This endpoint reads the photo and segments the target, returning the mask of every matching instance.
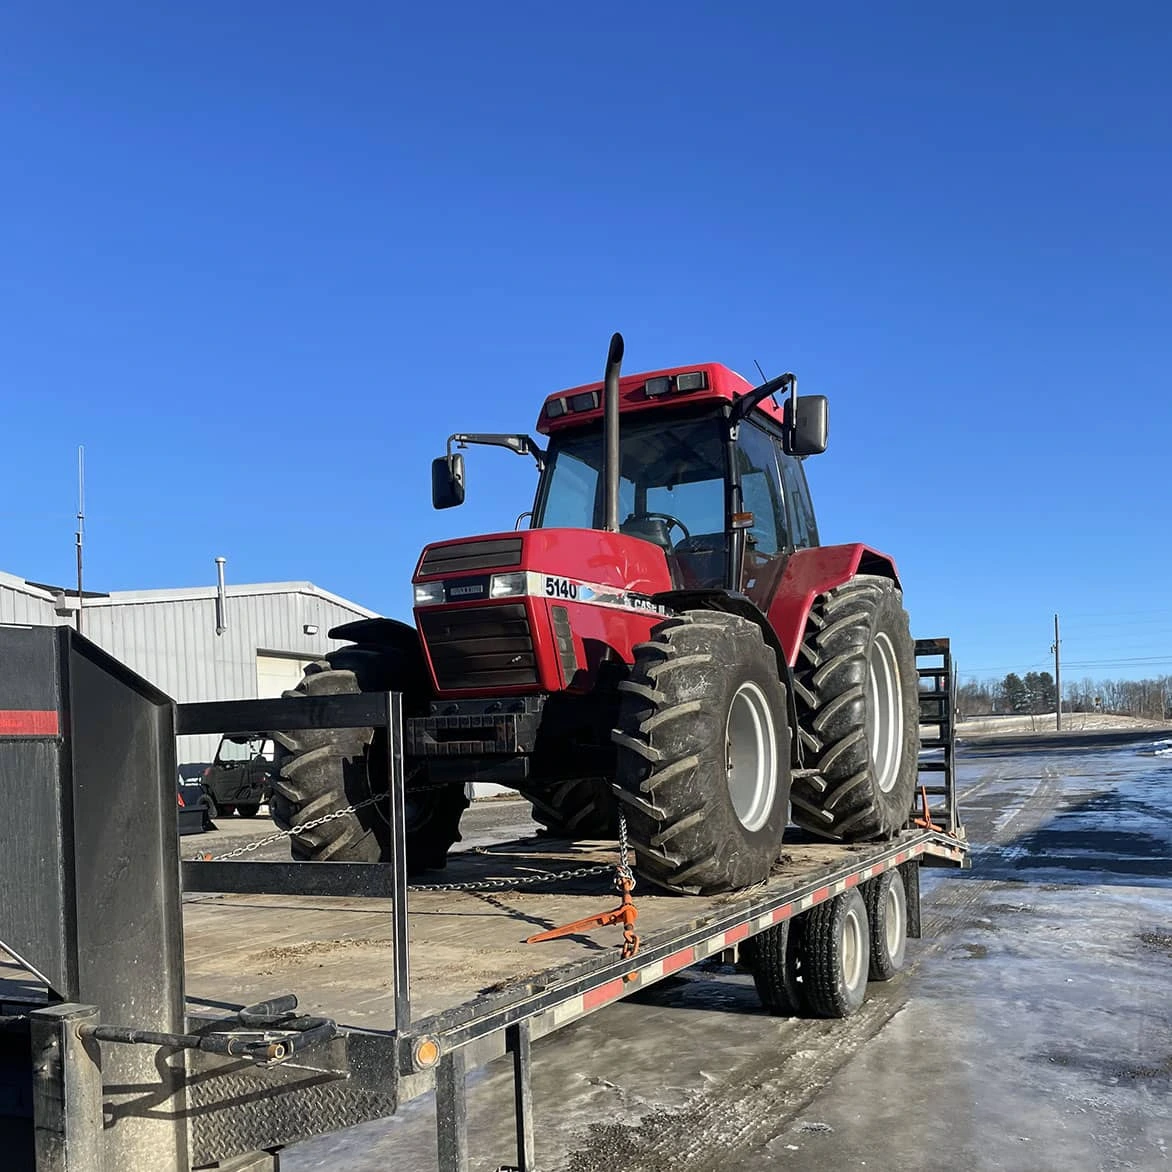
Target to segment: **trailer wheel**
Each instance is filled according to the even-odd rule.
[[[218,816],[226,818],[231,817],[236,811],[236,806],[232,803],[225,802],[217,804],[216,809]]]
[[[250,819],[256,817],[259,811],[259,803],[236,803],[236,812],[242,818]]]
[[[913,801],[918,761],[918,692],[914,648],[899,588],[888,578],[862,574],[821,596],[812,608],[794,674],[800,736],[816,775],[795,780],[792,796],[794,822],[821,836],[850,841],[890,837],[906,825]]]
[[[617,807],[609,782],[602,777],[566,780],[543,788],[519,787],[519,792],[531,802],[533,818],[542,826],[542,833],[571,840],[613,838],[617,835]]]
[[[358,729],[317,729],[275,733],[277,776],[274,782],[271,808],[275,824],[285,831],[377,796],[381,800],[291,836],[291,854],[297,860],[377,862],[390,859],[389,807],[384,730]],[[298,688],[283,694],[288,698],[393,690],[403,691],[405,713],[414,715],[426,705],[421,664],[410,664],[399,653],[379,647],[355,645],[342,648],[309,665]],[[445,866],[449,846],[460,839],[459,819],[469,804],[462,783],[406,792],[408,870],[412,873]]]
[[[802,986],[810,1011],[816,1015],[829,1018],[843,1018],[855,1012],[864,1002],[869,970],[869,933],[865,903],[858,890],[854,889],[818,905],[804,915],[805,924],[798,950]]]
[[[753,945],[746,958],[752,973],[756,989],[764,1008],[772,1014],[782,1016],[801,1016],[809,1011],[799,967],[800,940],[803,927],[803,917],[797,917],[769,928],[747,941]]]
[[[619,726],[612,735],[617,748],[615,791],[625,810],[641,876],[672,891],[703,894],[741,889],[766,879],[778,855],[787,819],[790,772],[789,737],[784,690],[775,656],[755,624],[737,615],[696,610],[667,620],[655,628],[649,641],[636,647],[630,678],[620,683]]]
[[[903,967],[906,953],[907,933],[906,893],[901,873],[896,869],[889,869],[863,886],[863,891],[870,930],[870,976],[872,980],[885,981],[892,979]]]

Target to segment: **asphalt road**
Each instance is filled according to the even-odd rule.
[[[984,745],[966,750],[960,770],[964,818],[975,849],[973,871],[925,873],[925,940],[910,944],[911,968],[889,985],[873,985],[864,1009],[845,1023],[774,1018],[760,1010],[749,978],[724,967],[687,973],[608,1008],[535,1044],[535,1077],[539,1165],[543,1172],[715,1172],[719,1169],[1039,1170],[1168,1168],[1172,1127],[1172,755],[1155,755],[1154,736],[1127,743],[1065,739],[1058,745]],[[285,1172],[435,1168],[433,1107],[425,1100],[409,1104],[399,1116],[296,1145],[281,1157]],[[470,1078],[471,1139],[475,1169],[493,1169],[512,1160],[511,1071],[502,1063]],[[466,846],[516,834],[526,809],[519,803],[487,801],[468,813]],[[243,841],[271,823],[231,820],[214,842]],[[183,840],[205,848],[206,835]]]

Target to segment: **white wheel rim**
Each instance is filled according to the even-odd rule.
[[[727,784],[734,811],[741,824],[749,831],[758,830],[767,822],[773,807],[777,786],[776,740],[772,713],[764,693],[754,682],[744,682],[737,691],[730,706],[726,727],[726,754]]]
[[[886,634],[880,633],[875,637],[868,663],[865,730],[874,778],[880,791],[887,793],[895,786],[899,770],[904,728],[902,688],[894,646]]]
[[[886,897],[885,920],[885,941],[889,959],[898,956],[904,936],[904,912],[901,888],[897,890],[901,881],[897,878],[889,885]]]
[[[849,991],[855,990],[859,985],[862,977],[863,943],[862,926],[856,909],[850,909],[843,919],[841,950],[844,987]]]

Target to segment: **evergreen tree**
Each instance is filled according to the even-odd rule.
[[[1029,699],[1026,686],[1022,679],[1015,673],[1008,673],[1002,684],[1002,691],[1006,705],[1011,712],[1023,712],[1028,709]]]

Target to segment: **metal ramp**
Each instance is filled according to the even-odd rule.
[[[919,687],[920,755],[918,764],[919,774],[913,817],[924,817],[923,794],[927,796],[928,815],[931,821],[953,834],[961,834],[955,786],[955,723],[954,672],[949,638],[915,640],[916,667]]]

